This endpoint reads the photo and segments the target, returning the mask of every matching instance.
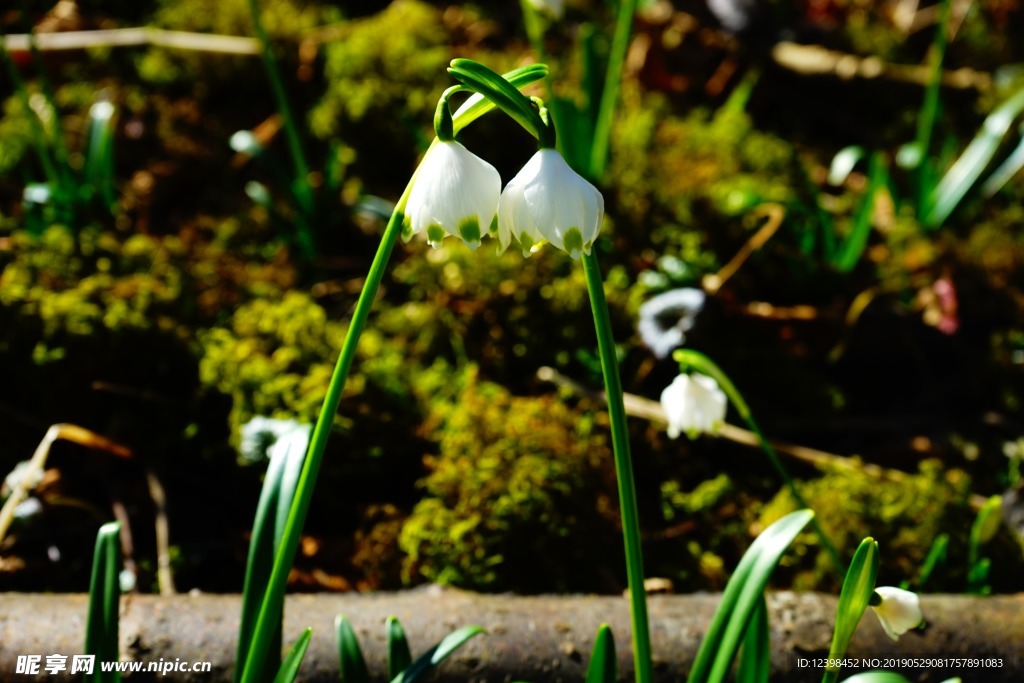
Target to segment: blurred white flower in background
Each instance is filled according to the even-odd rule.
[[[707,296],[702,290],[693,288],[677,288],[657,295],[640,306],[637,329],[642,341],[657,358],[665,358],[675,349],[685,342],[687,332],[691,330],[695,323],[697,315],[703,308]]]
[[[713,434],[724,421],[727,407],[727,397],[713,378],[697,373],[679,375],[661,394],[661,404],[668,422],[667,432],[670,438],[677,438],[680,433],[685,433],[692,439],[703,433]]]

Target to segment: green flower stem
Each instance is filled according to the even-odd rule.
[[[621,75],[631,33],[633,18],[636,12],[637,0],[622,0],[619,5],[617,18],[605,76],[605,82],[594,130],[593,143],[589,168],[591,178],[599,180],[604,176],[608,158],[611,129],[621,83]]]
[[[261,672],[276,626],[280,622],[287,577],[294,560],[311,502],[316,480],[346,382],[354,360],[359,340],[364,329],[391,254],[401,233],[405,207],[415,179],[415,173],[395,207],[372,263],[353,315],[318,418],[300,476],[296,493],[276,556],[241,678],[241,683],[252,683],[263,679]]]
[[[638,512],[626,417],[609,313],[596,253],[592,252],[582,259],[596,330],[608,405],[621,511],[631,609],[635,677],[636,683],[652,683],[652,662]]]
[[[282,537],[278,547],[239,683],[253,683],[262,680],[265,656],[281,618],[288,574],[293,563],[308,513],[316,480],[345,384],[353,362],[360,337],[365,326],[388,261],[402,230],[405,208],[418,172],[417,168],[397,203],[372,263],[354,312],[314,430]],[[455,133],[493,108],[494,104],[474,94],[455,113],[453,123]],[[548,73],[544,65],[530,65],[505,74],[501,77],[518,89],[543,77]]]
[[[277,107],[281,115],[288,145],[293,160],[295,175],[292,188],[303,214],[303,220],[298,222],[298,241],[305,257],[311,260],[315,255],[315,241],[310,222],[314,212],[314,204],[312,190],[309,184],[309,167],[303,152],[294,116],[288,101],[275,54],[261,18],[258,0],[248,0],[249,9],[256,35],[262,47],[262,57]]]
[[[742,395],[724,372],[709,358],[703,354],[689,349],[680,349],[673,354],[673,358],[679,363],[681,368],[691,368],[713,378],[726,394],[729,400],[757,438],[760,446],[792,495],[799,508],[811,509],[786,470],[774,449],[764,436],[747,403]],[[811,519],[811,524],[817,534],[839,577],[845,576],[846,570],[835,547],[823,530],[816,517]]]

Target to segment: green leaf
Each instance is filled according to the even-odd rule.
[[[422,677],[430,672],[438,665],[474,636],[485,632],[483,628],[478,626],[467,626],[451,633],[436,645],[419,657],[412,664],[408,665],[392,677],[391,683],[414,683]],[[389,672],[390,668],[390,647],[389,649]]]
[[[281,666],[273,683],[292,683],[297,677],[303,659],[311,639],[312,629],[307,627],[294,644]]]
[[[846,574],[839,600],[833,638],[828,660],[839,661],[844,657],[853,635],[865,611],[869,605],[874,590],[879,560],[878,543],[869,537],[863,540],[854,555]],[[838,675],[838,669],[826,669],[826,677]]]
[[[369,675],[363,654],[357,638],[348,620],[343,616],[339,615],[336,619],[335,625],[339,651],[340,671],[340,680],[344,683],[369,683]]]
[[[865,194],[853,219],[853,227],[850,233],[839,248],[838,254],[834,265],[839,272],[849,272],[856,267],[866,247],[872,226],[872,219],[877,196],[879,191],[888,185],[888,174],[883,156],[876,152],[871,155],[869,166],[868,185]]]
[[[986,198],[990,197],[1000,190],[1010,179],[1024,167],[1024,123],[1017,129],[1021,137],[1017,145],[1001,164],[990,175],[981,188],[981,192]]]
[[[412,657],[404,630],[396,616],[389,616],[386,623],[387,645],[388,679],[393,680],[411,665]]]
[[[294,498],[309,439],[309,426],[296,423],[295,429],[277,436],[277,440],[270,448],[271,456],[254,519],[242,596],[242,612],[240,621],[235,680],[239,681],[242,674],[242,665],[246,660],[272,571],[274,558],[281,541],[291,504]],[[267,647],[264,681],[278,667],[282,643],[280,622]],[[283,594],[280,599],[283,614]]]
[[[845,680],[844,683],[910,683],[910,681],[898,673],[886,671],[869,671],[857,674]]]
[[[763,592],[745,633],[741,651],[740,660],[736,683],[768,683],[771,666],[770,632],[766,605]]]
[[[595,641],[590,660],[588,665],[585,683],[615,683],[617,679],[617,664],[614,638],[610,628],[607,624],[602,624],[599,628]]]
[[[935,538],[923,563],[918,576],[916,587],[919,591],[928,580],[940,564],[945,562],[947,557],[949,541],[949,535],[945,533],[940,533]]]
[[[801,510],[782,517],[760,534],[745,554],[727,585],[698,653],[688,678],[688,683],[718,683],[724,679],[730,668],[745,632],[770,577],[786,549],[815,515],[811,510]]]
[[[986,118],[981,129],[962,154],[937,185],[931,195],[930,208],[923,221],[926,227],[935,228],[942,224],[957,207],[991,161],[1016,117],[1024,110],[1024,87]]]
[[[91,578],[85,640],[85,654],[95,655],[96,660],[103,662],[116,662],[119,658],[119,644],[118,640],[119,618],[121,553],[120,538],[121,525],[118,521],[102,525],[97,535]],[[93,673],[85,676],[86,683],[115,683],[121,679],[117,671],[106,672],[96,665]]]
[[[115,134],[114,120],[115,108],[109,101],[101,100],[91,106],[89,114],[89,130],[85,161],[85,180],[99,196],[108,211],[113,211],[116,204],[114,188],[114,154],[113,149]]]

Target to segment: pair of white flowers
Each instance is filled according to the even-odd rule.
[[[422,161],[406,205],[407,236],[424,233],[432,246],[437,247],[447,234],[462,238],[470,248],[477,248],[485,234],[496,235],[502,252],[515,242],[526,256],[544,240],[576,258],[589,253],[600,228],[604,212],[603,196],[596,188],[571,169],[555,149],[540,149],[501,192],[501,176],[492,165],[474,154],[457,141],[437,141]]]

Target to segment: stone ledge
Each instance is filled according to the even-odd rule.
[[[442,665],[433,680],[449,683],[503,682],[517,680],[545,683],[583,680],[595,633],[601,622],[611,624],[618,647],[620,681],[632,680],[628,606],[626,598],[602,596],[537,596],[483,595],[432,587],[397,593],[292,595],[287,599],[285,637],[292,641],[305,626],[313,627],[313,636],[299,680],[338,682],[338,662],[334,640],[334,618],[346,614],[358,634],[373,678],[385,679],[384,621],[390,614],[399,617],[407,633],[415,656],[459,626],[479,624],[490,632],[471,641]],[[913,681],[936,683],[958,674],[967,682],[1018,683],[1024,679],[1024,594],[1020,595],[983,598],[955,595],[924,595],[921,603],[929,625],[894,642],[888,639],[872,614],[866,615],[849,650],[851,657],[1002,657],[1003,668],[896,668]],[[125,675],[125,681],[231,681],[240,606],[240,596],[200,594],[169,598],[146,595],[127,596],[121,601],[121,660],[155,661],[210,661],[213,673],[160,676],[154,673]],[[14,674],[17,654],[80,654],[84,637],[87,595],[0,594],[0,681],[71,681],[70,676],[40,674],[37,678]],[[836,596],[778,591],[768,597],[772,638],[773,682],[818,683],[821,670],[798,665],[798,658],[825,657],[829,648]],[[715,594],[652,596],[649,602],[657,683],[684,681],[701,637],[720,598]]]

